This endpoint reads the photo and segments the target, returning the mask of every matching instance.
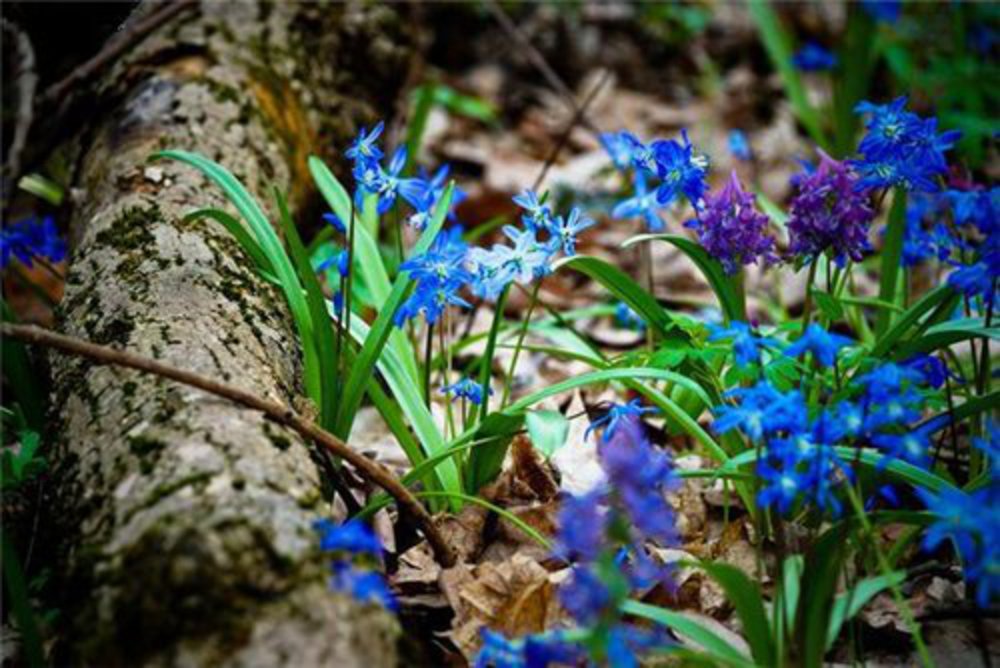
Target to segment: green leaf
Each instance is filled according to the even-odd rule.
[[[959,297],[946,283],[926,293],[900,316],[885,333],[879,336],[871,353],[872,357],[885,357],[913,326],[917,326],[918,333],[921,328],[918,324],[922,318],[926,320],[929,313],[939,310],[950,311],[952,307],[957,301]]]
[[[31,173],[21,177],[17,184],[19,188],[42,199],[55,206],[61,205],[64,197],[64,190],[59,184],[38,173]]]
[[[824,315],[832,322],[836,322],[840,320],[844,317],[843,307],[838,299],[829,293],[822,291],[813,289],[812,292],[818,306]]]
[[[801,79],[792,61],[793,53],[792,39],[781,23],[771,4],[766,0],[751,0],[749,4],[750,14],[760,33],[764,45],[772,64],[779,74],[787,96],[795,114],[813,139],[824,148],[829,148],[828,142],[822,129],[819,115],[808,99]]]
[[[565,445],[569,430],[569,421],[561,412],[552,410],[541,410],[537,411],[529,411],[526,416],[525,423],[533,446],[548,459],[560,448]]]
[[[466,488],[470,491],[478,492],[482,487],[492,481],[500,471],[511,439],[524,425],[524,413],[497,412],[489,415],[466,434],[460,435],[453,443],[457,444],[469,439],[483,440],[488,442],[472,451],[465,472]]]
[[[298,331],[306,374],[306,394],[319,405],[321,401],[321,388],[318,373],[308,371],[319,368],[320,361],[313,342],[313,325],[303,289],[290,260],[277,234],[255,200],[237,179],[222,166],[198,154],[177,150],[157,152],[153,157],[174,159],[195,167],[220,187],[247,223],[262,251],[269,261],[284,293]]]
[[[665,338],[676,340],[682,343],[691,343],[691,337],[683,331],[667,311],[648,293],[618,268],[600,259],[584,255],[575,255],[570,257],[562,258],[553,265],[553,272],[564,268],[571,269],[584,274],[604,285],[615,297],[624,302],[655,331]]]
[[[983,338],[996,339],[1000,338],[1000,326],[986,326],[983,318],[965,318],[963,319],[951,320],[931,326],[920,336],[909,340],[895,349],[893,356],[897,359],[905,359],[918,353],[928,353],[962,341],[977,338]]]
[[[804,558],[800,555],[793,555],[786,558],[782,565],[782,595],[786,629],[786,635],[791,635],[794,631],[795,616],[800,598],[801,586],[801,577],[804,566]]]
[[[38,380],[44,375],[36,373],[25,345],[8,337],[0,337],[0,364],[10,390],[20,406],[28,426],[39,433],[45,427],[45,410],[46,400],[44,392],[44,384]],[[0,318],[4,322],[17,323],[16,317],[5,300],[0,297]]]
[[[906,192],[901,188],[895,188],[881,255],[879,300],[890,303],[901,304],[897,289],[897,285],[899,274],[907,269],[901,267],[901,258],[905,229]],[[880,337],[886,333],[892,323],[893,312],[889,310],[881,310],[878,315],[876,322],[876,334]]]
[[[736,287],[731,277],[726,274],[722,266],[715,258],[711,257],[701,245],[685,237],[669,234],[643,234],[628,238],[621,246],[627,248],[636,244],[657,240],[665,241],[679,249],[697,266],[715,294],[727,321],[746,321],[745,304],[742,293]]]
[[[371,305],[377,312],[381,311],[392,291],[387,271],[376,242],[364,224],[355,224],[354,257],[352,264],[359,268],[372,297]],[[349,194],[323,162],[315,156],[309,156],[308,165],[318,189],[337,216],[349,228],[352,217],[353,205]],[[419,372],[417,368],[415,353],[409,341],[403,333],[397,330],[391,330],[388,346],[393,350],[419,388]],[[422,388],[419,392],[422,397]]]
[[[844,623],[857,615],[866,604],[877,594],[891,587],[901,584],[906,579],[906,573],[902,571],[895,571],[888,574],[866,578],[860,581],[850,590],[837,596],[834,603],[830,618],[826,639],[826,650],[832,648]]]
[[[317,352],[318,362],[315,368],[306,367],[305,372],[318,374],[318,382],[320,389],[320,396],[316,398],[320,425],[327,430],[332,430],[335,421],[338,399],[337,385],[339,380],[336,376],[334,368],[323,369],[322,363],[334,365],[336,353],[333,328],[327,314],[326,300],[313,268],[309,257],[290,214],[286,201],[279,189],[275,187],[274,191],[283,232],[301,284],[305,287],[306,297],[311,319],[314,324],[312,344]]]
[[[833,608],[832,604],[837,585],[848,551],[848,523],[842,523],[831,528],[818,539],[806,557],[800,581],[801,586],[793,636],[800,655],[801,665],[811,668],[822,666],[827,644],[826,640]]]
[[[237,241],[240,246],[252,260],[260,273],[266,280],[280,286],[280,282],[274,275],[274,269],[261,247],[248,231],[236,218],[224,211],[212,208],[203,208],[187,214],[184,218],[185,222],[202,218],[208,218],[221,224]]]
[[[471,503],[485,508],[505,519],[546,550],[552,550],[552,543],[543,535],[512,513],[480,497],[459,492],[443,491],[414,492],[418,498],[438,498],[442,497],[451,500]]]
[[[353,423],[372,373],[372,369],[385,347],[395,329],[394,317],[399,307],[406,299],[411,281],[406,271],[397,276],[389,295],[379,312],[353,364],[344,388],[339,410],[335,432],[343,438],[349,437]],[[454,189],[453,181],[448,186],[437,207],[431,220],[414,247],[413,253],[417,255],[424,253],[429,249],[441,228],[449,209]]]
[[[714,631],[682,613],[633,600],[628,600],[623,603],[620,609],[623,613],[650,620],[669,628],[700,646],[723,665],[728,666],[747,667],[755,665],[747,657]]]
[[[722,587],[729,601],[734,607],[742,625],[744,634],[751,647],[754,660],[760,665],[769,666],[777,665],[776,654],[768,618],[758,585],[739,569],[731,565],[723,563],[699,562],[700,567]]]

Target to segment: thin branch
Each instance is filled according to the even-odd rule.
[[[248,408],[262,412],[269,418],[294,430],[304,438],[320,445],[336,456],[352,464],[363,477],[382,488],[395,499],[400,508],[412,515],[429,543],[438,562],[445,568],[454,564],[455,556],[437,528],[434,520],[418,499],[385,467],[349,447],[345,442],[299,415],[290,407],[268,400],[239,388],[223,384],[191,372],[166,365],[146,357],[77,339],[35,326],[3,323],[0,327],[2,336],[55,349],[67,354],[87,358],[97,363],[125,367],[167,378],[229,400]]]
[[[38,80],[35,53],[30,40],[26,33],[13,22],[2,19],[2,31],[13,40],[18,59],[16,77],[13,83],[17,92],[16,99],[17,103],[14,122],[14,129],[3,170],[3,197],[5,205],[10,200],[21,170],[21,156],[26,145],[28,136],[34,117],[34,99]]]
[[[172,2],[164,2],[146,16],[130,24],[108,42],[104,48],[93,57],[77,67],[64,78],[48,87],[44,92],[40,100],[43,105],[61,102],[70,90],[91,79],[135,44],[154,30],[182,12],[197,6],[195,0],[176,0]]]

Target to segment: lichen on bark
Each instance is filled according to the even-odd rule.
[[[206,1],[196,14],[163,26],[115,64],[93,91],[108,111],[86,139],[74,189],[73,254],[60,322],[67,333],[150,356],[290,404],[299,392],[295,337],[280,294],[256,275],[234,241],[214,222],[183,220],[186,213],[205,206],[227,207],[221,195],[193,170],[174,162],[146,162],[151,153],[167,147],[197,151],[226,165],[266,205],[271,184],[290,192],[297,203],[309,196],[304,157],[325,144],[341,143],[398,89],[406,51],[398,37],[399,21],[392,10],[379,6]],[[294,434],[256,414],[190,388],[133,372],[53,357],[54,477],[58,490],[49,518],[67,547],[58,560],[63,626],[56,660],[73,663],[112,665],[394,665],[396,624],[385,612],[330,593],[310,525],[322,510],[321,479],[305,443]],[[349,70],[365,58],[370,66],[352,75]]]

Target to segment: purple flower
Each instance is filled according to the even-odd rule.
[[[562,503],[558,517],[559,529],[557,535],[557,546],[555,552],[564,558],[570,560],[593,561],[597,559],[606,539],[606,514],[599,506],[605,495],[602,490],[595,490],[579,496],[568,496]]]
[[[790,252],[798,256],[815,257],[828,250],[841,266],[847,257],[857,262],[871,249],[867,232],[874,216],[868,195],[856,191],[858,179],[846,163],[833,160],[820,149],[820,162],[815,170],[797,175],[792,181],[798,192],[791,203],[788,224],[790,240]]]
[[[559,592],[560,603],[579,624],[590,624],[596,622],[608,609],[613,601],[612,593],[600,577],[588,567],[576,566],[569,580],[560,587]]]
[[[719,193],[707,195],[699,218],[686,224],[696,230],[701,243],[710,254],[720,261],[728,274],[735,274],[742,265],[754,264],[761,260],[768,264],[776,260],[774,253],[774,239],[767,234],[768,217],[755,208],[755,196],[743,189],[735,172]]]

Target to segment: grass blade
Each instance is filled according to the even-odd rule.
[[[769,666],[777,665],[776,654],[768,618],[758,585],[739,569],[729,564],[721,563],[699,562],[699,566],[722,587],[729,601],[734,607],[742,625],[744,634],[751,647],[754,660],[760,665]]]

